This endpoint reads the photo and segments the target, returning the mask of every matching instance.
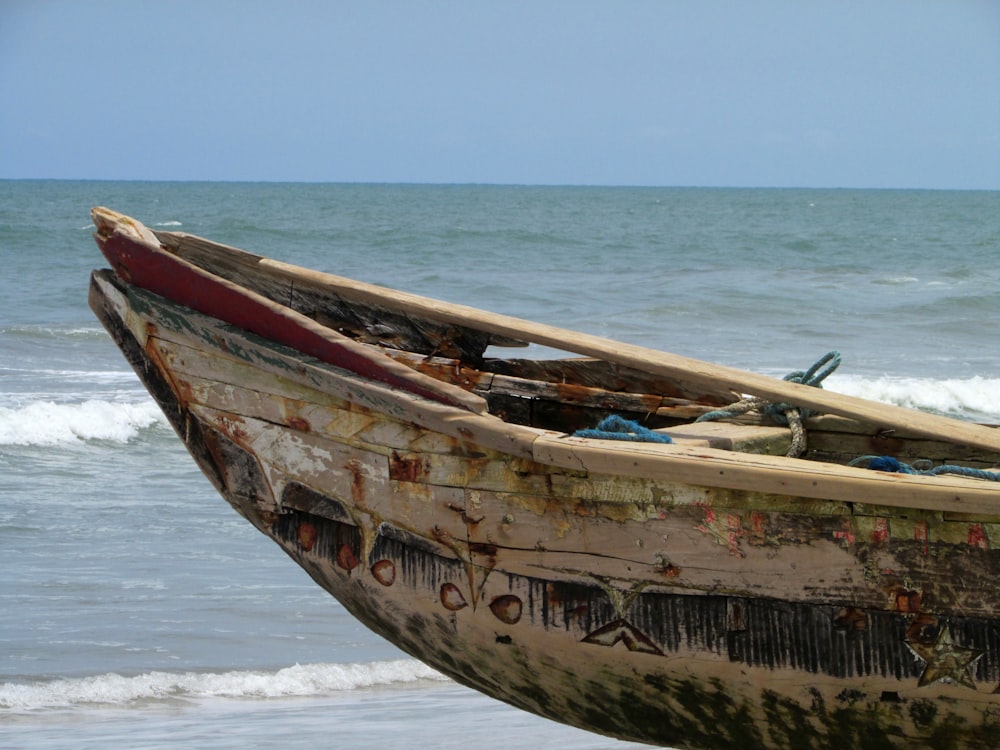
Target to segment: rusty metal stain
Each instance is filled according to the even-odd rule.
[[[517,623],[521,618],[523,606],[521,599],[515,595],[509,594],[497,597],[492,600],[489,607],[495,617],[506,624],[512,625]]]
[[[218,334],[213,334],[211,338],[213,342],[218,348],[224,352],[239,355],[238,352],[233,352],[227,340],[222,336]]]
[[[460,515],[464,523],[471,526],[475,526],[485,519],[485,514],[480,514],[474,517],[470,517],[467,512],[466,508],[456,503],[448,503],[446,507],[450,510]]]
[[[299,543],[303,550],[308,551],[312,550],[316,542],[318,535],[316,528],[312,523],[304,522],[299,525],[297,534]]]
[[[865,612],[855,607],[847,607],[838,611],[833,620],[834,627],[840,630],[851,632],[862,632],[868,628],[868,618]]]
[[[371,570],[373,577],[382,585],[388,587],[394,585],[396,578],[396,567],[394,561],[387,559],[381,559],[372,565]]]
[[[660,574],[669,579],[677,578],[682,574],[683,570],[682,568],[664,560],[663,564],[658,565],[656,569]]]
[[[410,483],[418,482],[429,474],[429,468],[420,456],[402,456],[397,451],[393,451],[390,458],[389,471],[390,479],[397,481],[412,482]]]
[[[195,401],[193,389],[189,381],[178,378],[174,378],[172,382],[176,396],[181,404],[189,404]]]
[[[351,546],[345,543],[338,548],[336,560],[339,567],[349,572],[358,566],[359,562],[355,553]]]
[[[245,446],[250,442],[250,436],[244,425],[247,423],[241,418],[229,415],[215,414],[214,419],[216,427],[223,433],[229,437],[238,444]]]
[[[365,500],[365,477],[363,464],[357,459],[351,459],[346,463],[345,467],[351,475],[351,493],[353,502],[358,505],[363,505]]]
[[[893,610],[898,612],[911,613],[918,613],[921,607],[922,597],[921,592],[913,590],[903,589],[897,589],[893,594]]]
[[[869,438],[869,448],[873,454],[880,455],[899,455],[905,452],[906,448],[906,441],[893,436],[894,430],[888,429],[881,430]]]
[[[569,403],[590,403],[592,394],[596,389],[585,386],[567,383],[562,383],[556,382],[554,384],[558,401]],[[652,410],[655,410],[655,405]]]
[[[450,611],[458,611],[468,606],[468,604],[458,587],[453,583],[448,582],[442,585],[440,591],[440,599],[443,606]]]
[[[604,398],[596,397],[602,391],[592,386],[561,382],[554,382],[557,403],[571,404],[596,405],[612,410],[620,408],[621,402],[617,392],[613,392]],[[663,393],[651,394],[627,393],[628,396],[638,402],[646,413],[654,413],[663,403]]]

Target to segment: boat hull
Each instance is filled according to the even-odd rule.
[[[384,383],[376,385],[129,285],[108,272],[94,273],[90,303],[201,467],[225,499],[373,631],[459,682],[538,715],[618,738],[683,748],[993,747],[1000,727],[1000,624],[994,587],[1000,562],[987,540],[1000,529],[995,518],[952,518],[922,510],[872,508],[866,513],[849,503],[773,496],[653,479],[619,477],[546,464],[517,440],[507,450],[478,436],[458,407],[419,402]]]

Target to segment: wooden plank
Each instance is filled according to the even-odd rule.
[[[791,443],[791,435],[788,427],[737,424],[719,421],[706,421],[655,430],[656,432],[681,440],[698,440],[703,441],[713,448],[757,454],[763,454],[783,456],[787,454]]]
[[[850,515],[808,516],[761,510],[741,515],[739,511],[693,504],[673,506],[662,502],[649,507],[638,501],[622,505],[567,501],[542,507],[538,498],[476,490],[468,492],[466,515],[475,522],[469,524],[469,541],[496,546],[498,570],[550,580],[567,571],[595,571],[632,582],[637,581],[675,593],[713,592],[723,588],[730,594],[831,603],[867,596],[866,606],[884,608],[886,594],[866,579],[867,572],[836,534],[852,528]],[[790,592],[786,574],[792,569],[813,585]],[[524,551],[519,555],[508,552],[519,549]]]
[[[402,315],[390,307],[346,302],[329,287],[310,283],[302,279],[262,272],[261,258],[234,248],[184,233],[160,232],[155,235],[170,252],[192,263],[255,291],[324,325],[365,343],[380,342],[384,345],[431,355],[456,356],[479,362],[488,346],[523,347],[528,343],[489,334],[466,327],[435,323]]]
[[[332,395],[329,391],[321,391],[264,371],[244,361],[215,352],[209,353],[160,338],[155,338],[152,344],[160,362],[168,367],[174,381],[182,386],[185,402],[189,405],[196,404],[306,432],[317,433],[351,446],[389,456],[393,451],[450,454],[463,452],[462,441],[439,432],[426,430]]]
[[[533,444],[535,461],[600,474],[651,477],[708,487],[725,487],[774,495],[836,500],[932,510],[1000,515],[1000,494],[993,482],[948,476],[930,477],[879,472],[776,456],[753,455],[667,444],[629,443],[542,435]]]

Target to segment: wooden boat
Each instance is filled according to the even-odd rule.
[[[182,233],[151,231],[133,219],[99,207],[93,211],[97,242],[113,269],[93,272],[89,303],[172,423],[200,467],[227,501],[372,630],[455,680],[527,711],[610,736],[679,748],[995,748],[1000,730],[1000,486],[988,472],[1000,462],[1000,430],[842,396],[828,391],[406,294],[296,267]],[[804,421],[808,443],[801,457],[788,457],[789,430],[752,411],[732,420],[694,421],[747,395],[816,411]],[[978,470],[979,476],[906,474],[848,465],[863,455],[890,455],[910,466],[921,458]],[[560,349],[568,356],[545,361],[492,355],[527,343]],[[639,425],[625,441],[609,433],[581,433],[612,415]]]

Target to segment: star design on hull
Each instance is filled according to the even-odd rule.
[[[959,646],[955,642],[949,626],[945,625],[940,630],[934,642],[926,643],[906,641],[908,648],[926,664],[918,682],[920,688],[938,681],[950,681],[972,689],[977,689],[972,677],[972,666],[982,656],[985,651]]]

